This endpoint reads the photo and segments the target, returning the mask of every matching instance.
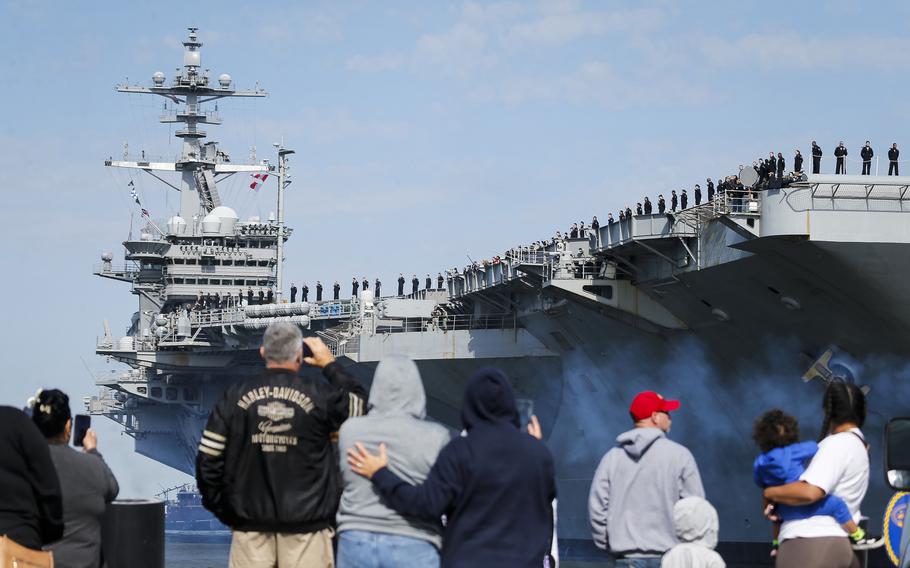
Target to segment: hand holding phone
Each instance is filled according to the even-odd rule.
[[[82,446],[88,431],[91,425],[91,418],[89,415],[77,414],[74,419],[73,430],[73,446]]]

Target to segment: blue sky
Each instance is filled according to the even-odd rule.
[[[41,2],[6,0],[0,7],[7,28],[1,38],[4,118],[0,123],[0,179],[7,213],[2,224],[5,312],[0,403],[19,405],[38,386],[61,386],[77,401],[95,390],[80,358],[96,371],[105,367],[92,351],[104,317],[121,331],[137,303],[124,286],[90,276],[102,250],[118,250],[136,210],[129,200],[126,174],[105,169],[103,159],[121,154],[124,142],[151,155],[173,153],[176,141],[156,119],[162,100],[114,93],[116,82],[147,83],[155,70],[171,74],[180,61],[186,26],[199,26],[205,67],[231,74],[239,87],[263,86],[271,95],[264,100],[221,103],[225,126],[207,129],[234,156],[246,157],[254,144],[259,158],[271,157],[271,143],[280,140],[296,151],[286,221],[296,229],[287,251],[289,280],[347,284],[353,276],[380,277],[389,290],[399,272],[423,275],[492,255],[640,200],[725,174],[773,149],[788,157],[816,138],[829,156],[842,138],[855,158],[867,138],[881,156],[892,141],[902,143],[909,111],[906,102],[910,6],[904,3],[666,2],[218,2],[218,11],[188,3]],[[130,453],[130,443],[111,426],[102,424],[101,446],[119,474],[126,494],[141,495],[181,476]],[[251,194],[239,176],[222,194],[244,217],[274,211],[275,184]],[[153,217],[166,218],[177,206],[175,197],[148,176],[134,178]]]

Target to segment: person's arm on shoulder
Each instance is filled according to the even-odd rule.
[[[343,366],[337,362],[331,352],[321,339],[314,337],[308,337],[303,340],[313,355],[304,358],[305,363],[322,369],[322,373],[333,389],[327,398],[328,414],[332,430],[338,429],[347,418],[365,415],[367,405],[367,391],[359,381],[347,372]]]
[[[226,525],[230,525],[230,516],[227,509],[225,479],[225,455],[230,434],[229,414],[223,409],[230,406],[226,399],[229,388],[213,408],[201,437],[196,462],[196,476],[197,486],[202,497],[203,506],[210,511]]]
[[[36,499],[39,518],[39,532],[42,543],[46,544],[61,539],[64,530],[62,496],[58,475],[50,454],[50,450],[47,441],[32,421],[23,414],[20,427],[22,444],[22,449],[29,472],[29,480],[31,484],[33,493]]]
[[[399,513],[436,521],[449,510],[464,486],[464,482],[461,467],[465,458],[458,456],[461,439],[456,438],[440,452],[427,477],[422,484],[415,486],[406,482],[389,470],[385,444],[381,444],[379,456],[371,454],[358,442],[355,448],[348,448],[348,462],[354,472],[371,480],[388,505]]]
[[[609,533],[608,518],[610,499],[610,481],[608,476],[609,460],[609,452],[601,461],[593,477],[588,502],[588,512],[592,536],[595,546],[603,550],[608,550]]]
[[[680,489],[679,498],[681,499],[692,496],[705,498],[705,492],[697,465],[693,455],[686,448],[683,465],[680,475]]]

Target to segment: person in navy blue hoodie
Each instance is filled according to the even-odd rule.
[[[505,374],[498,369],[484,368],[472,375],[466,386],[461,416],[466,435],[454,439],[443,448],[424,483],[415,487],[402,480],[389,470],[385,444],[380,444],[378,455],[371,453],[360,443],[348,450],[348,460],[353,471],[370,479],[388,505],[400,513],[437,521],[445,514],[441,565],[446,568],[526,567],[541,568],[550,551],[553,534],[553,518],[552,503],[556,496],[554,461],[548,449],[539,439],[539,427],[535,418],[526,433],[522,432],[513,391]]]

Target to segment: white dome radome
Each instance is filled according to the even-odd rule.
[[[238,215],[232,208],[225,206],[218,206],[213,209],[208,215],[213,215],[220,219],[232,219],[236,220],[239,219]]]

